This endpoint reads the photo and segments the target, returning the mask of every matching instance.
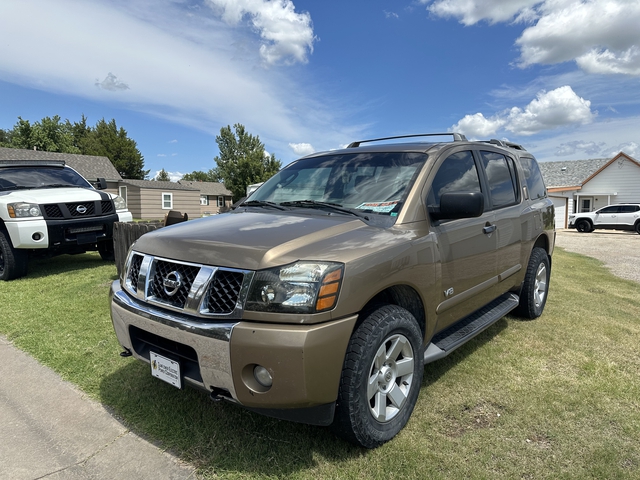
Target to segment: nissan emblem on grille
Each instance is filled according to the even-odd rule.
[[[172,296],[176,294],[180,288],[182,284],[182,280],[180,274],[176,271],[172,271],[164,278],[162,283],[164,292],[169,296]]]
[[[76,211],[80,214],[82,215],[86,213],[87,211],[87,207],[83,205],[79,205],[76,207]]]

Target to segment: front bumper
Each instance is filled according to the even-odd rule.
[[[119,281],[114,281],[111,290],[111,315],[115,331],[120,343],[138,359],[150,363],[150,350],[180,362],[184,383],[236,402],[256,412],[299,422],[326,425],[331,422],[347,345],[357,319],[357,315],[317,325],[286,325],[239,321],[205,323],[203,319],[172,312],[140,302],[121,289]],[[262,387],[254,378],[253,370],[258,365],[265,367],[274,379],[271,388]]]

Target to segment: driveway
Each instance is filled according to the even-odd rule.
[[[631,232],[604,230],[597,230],[590,233],[580,233],[573,229],[557,230],[556,245],[568,251],[578,253],[595,258],[601,261],[616,275],[622,278],[635,281],[640,283],[640,235]]]

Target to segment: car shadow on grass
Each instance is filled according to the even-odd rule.
[[[195,466],[205,475],[215,476],[222,473],[238,472],[268,476],[284,476],[315,467],[319,461],[340,462],[367,454],[368,450],[354,446],[334,436],[329,428],[313,426],[279,420],[256,414],[228,402],[212,402],[205,393],[188,388],[179,390],[151,376],[149,365],[130,358],[122,359],[123,366],[102,380],[100,387],[101,401],[112,409],[116,417],[127,427],[156,444],[160,448],[168,450]],[[445,359],[427,365],[422,387],[428,387],[458,363],[488,342],[508,326],[507,319],[502,319]],[[380,449],[393,448],[393,441]]]
[[[87,253],[83,254],[71,255],[65,254],[53,257],[36,257],[29,258],[27,278],[39,278],[46,277],[53,274],[58,274],[80,270],[102,267],[106,265],[114,265],[114,263],[102,260],[98,253]],[[116,272],[114,267],[114,272],[110,279],[114,280],[117,278]]]

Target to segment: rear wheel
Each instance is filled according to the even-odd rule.
[[[592,227],[591,223],[587,220],[579,220],[576,224],[576,230],[579,232],[583,233],[587,233],[591,232],[593,228]]]
[[[536,247],[532,252],[527,269],[523,286],[520,297],[520,302],[515,312],[519,316],[528,319],[534,319],[540,316],[544,309],[547,299],[550,276],[550,263],[548,255],[544,249]]]
[[[0,280],[11,280],[25,276],[27,272],[27,254],[25,251],[13,248],[9,238],[5,232],[0,231]]]
[[[368,448],[374,448],[392,439],[406,424],[414,408],[419,392],[424,371],[423,360],[422,333],[413,315],[403,308],[388,304],[373,311],[355,331],[350,340],[344,363],[334,421],[332,428],[336,434],[355,444]]]
[[[98,251],[102,259],[106,261],[114,261],[115,257],[114,246],[112,241],[107,241],[98,243]]]

